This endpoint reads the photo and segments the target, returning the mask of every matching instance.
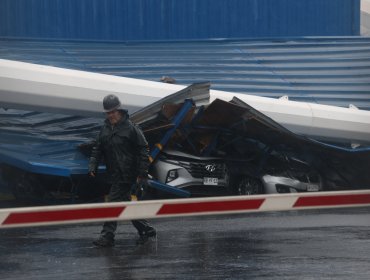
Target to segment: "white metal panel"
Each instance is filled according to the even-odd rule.
[[[227,97],[230,95],[235,96],[279,123],[291,131],[300,134],[318,139],[327,140],[338,142],[348,142],[355,143],[370,144],[370,111],[361,110],[303,102],[291,101],[283,99],[277,99],[241,94],[229,93],[218,91],[211,91],[211,101],[217,98],[225,100],[231,100]]]
[[[87,72],[33,64],[6,60],[0,60],[0,80],[1,106],[17,109],[28,109],[43,111],[63,113],[65,114],[92,115],[100,114],[102,111],[102,99],[109,94],[114,94],[118,95],[125,106],[131,113],[178,90],[185,88],[182,86],[175,86],[141,80]]]

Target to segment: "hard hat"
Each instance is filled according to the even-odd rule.
[[[103,107],[105,112],[110,112],[112,111],[121,109],[121,103],[118,97],[112,94],[105,96],[103,100]]]

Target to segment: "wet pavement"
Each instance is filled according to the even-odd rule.
[[[136,232],[129,222],[121,222],[119,225],[115,248],[95,248],[91,243],[98,235],[101,227],[99,223],[89,224],[0,230],[0,271],[1,279],[169,279],[349,279],[370,279],[370,208],[340,209],[265,213],[221,216],[191,217],[151,220],[158,231],[158,238],[140,246],[135,245]]]

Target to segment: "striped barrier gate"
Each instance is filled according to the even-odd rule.
[[[213,215],[240,213],[295,210],[352,207],[370,206],[370,190],[365,190],[361,191],[350,191],[284,194],[268,195],[239,196],[161,200],[123,202],[113,203],[77,204],[71,205],[49,206],[17,208],[0,209],[0,228],[13,227],[40,226],[45,225],[67,224],[89,222],[99,222],[113,220],[118,220],[149,219],[182,216]]]

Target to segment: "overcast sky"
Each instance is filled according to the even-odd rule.
[[[362,11],[366,11],[366,12],[370,13],[370,0],[361,0],[361,9]]]

